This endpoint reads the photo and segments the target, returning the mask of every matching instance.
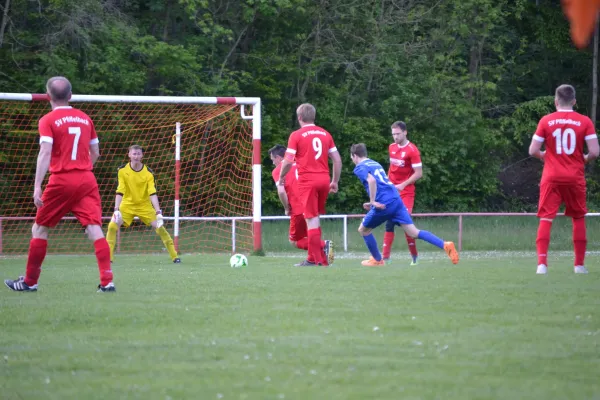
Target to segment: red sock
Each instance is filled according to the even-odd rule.
[[[312,262],[310,263],[315,263],[317,262],[315,256],[314,251],[315,253],[315,249],[312,245],[311,247],[311,242],[313,242],[315,236],[318,237],[318,230],[316,229],[309,229],[307,232],[307,253],[308,253],[307,257],[307,261]]]
[[[314,263],[323,263],[323,258],[321,254],[323,251],[322,247],[320,246],[321,242],[320,231],[319,229],[309,229],[308,232],[308,256],[307,261]]]
[[[390,258],[392,246],[395,237],[395,233],[393,232],[388,232],[386,231],[384,235],[382,257],[385,258]]]
[[[413,258],[418,256],[418,252],[417,250],[416,243],[415,239],[405,234],[409,250],[410,253]]]
[[[47,247],[47,239],[42,239],[34,238],[30,240],[30,243],[27,262],[26,269],[26,276],[24,281],[28,286],[32,286],[37,284],[41,273],[41,267],[46,255]]]
[[[322,240],[322,236],[323,236],[321,227],[318,228],[319,236],[319,242],[320,246],[319,246],[322,262],[323,265],[328,265],[328,260],[326,256],[324,250],[325,242],[326,241]]]
[[[325,257],[325,249],[322,247],[325,247],[325,242],[323,239],[323,232],[319,226],[317,229],[319,232],[319,242],[318,247],[319,245],[319,252],[321,259],[321,264],[325,265],[329,265],[329,262],[327,261],[327,257]]]
[[[304,237],[296,242],[296,247],[299,249],[308,250],[308,237]],[[324,248],[325,244],[325,240],[321,240],[321,247]]]
[[[111,269],[110,256],[110,249],[108,243],[105,238],[94,241],[95,252],[97,260],[100,277],[100,285],[105,286],[113,281],[113,274]]]
[[[308,239],[309,238],[305,237],[296,242],[296,247],[299,249],[308,250]]]
[[[537,234],[536,243],[537,250],[538,256],[538,265],[543,264],[547,266],[547,254],[549,246],[550,238],[550,234],[552,226],[552,222],[545,220],[540,220]]]
[[[586,235],[586,227],[585,218],[583,217],[577,219],[573,218],[573,238],[575,261],[574,266],[584,266],[584,262],[587,242]]]

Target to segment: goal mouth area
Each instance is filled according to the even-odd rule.
[[[130,162],[127,153],[129,146],[136,144],[144,149],[143,163],[153,172],[166,229],[171,232],[178,251],[183,253],[210,252],[252,251],[262,247],[260,224],[260,162],[261,99],[257,98],[233,97],[119,96],[94,95],[73,95],[70,103],[90,116],[99,135],[101,156],[94,168],[100,192],[105,231],[114,207],[118,168]],[[0,254],[25,254],[36,209],[30,199],[39,144],[38,120],[51,110],[46,94],[24,94],[0,93]],[[91,250],[81,227],[70,214],[50,233],[48,253],[85,254]],[[152,229],[135,222],[129,229],[120,228],[118,252],[140,251],[154,253],[162,249],[162,243]],[[243,217],[233,228],[231,218]],[[232,245],[232,228],[236,238]],[[223,221],[210,218],[228,218]]]

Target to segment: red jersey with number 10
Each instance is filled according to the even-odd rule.
[[[541,182],[585,184],[584,165],[584,141],[596,137],[595,129],[591,121],[588,117],[573,111],[557,111],[542,118],[533,137],[536,141],[545,143],[544,167]]]
[[[300,129],[293,132],[290,136],[285,157],[288,161],[296,161],[298,168],[299,177],[309,174],[319,174],[329,176],[329,165],[328,161],[329,153],[337,151],[332,136],[324,129],[313,124],[304,126]]]
[[[98,138],[92,120],[88,115],[81,111],[68,106],[64,107],[58,107],[41,118],[39,122],[40,144],[44,142],[52,143],[52,152],[50,166],[50,173],[61,173],[73,170],[93,170],[90,154],[90,144],[94,144],[98,143]]]

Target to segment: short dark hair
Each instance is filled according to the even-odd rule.
[[[72,88],[71,84],[67,78],[60,76],[50,78],[47,82],[46,87],[52,101],[67,101],[70,99]]]
[[[135,144],[130,146],[129,145],[128,151],[135,150],[139,150],[143,152],[144,151],[142,147],[139,145]]]
[[[355,155],[362,158],[367,157],[367,149],[365,144],[363,143],[359,143],[357,144],[353,144],[351,147],[350,151],[351,155]]]
[[[576,92],[573,86],[566,84],[564,84],[557,87],[555,94],[558,103],[563,106],[572,106],[576,98]]]
[[[285,146],[278,144],[268,150],[270,156],[272,155],[279,156],[283,158],[287,149]]]
[[[401,129],[402,131],[406,131],[407,129],[406,123],[402,121],[395,121],[391,126],[392,129],[397,128]]]

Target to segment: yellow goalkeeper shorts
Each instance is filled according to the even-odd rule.
[[[123,225],[126,227],[130,226],[133,221],[134,217],[138,217],[145,225],[150,226],[152,222],[156,220],[156,212],[150,203],[147,205],[137,206],[121,205],[119,210],[121,213],[123,221]]]

